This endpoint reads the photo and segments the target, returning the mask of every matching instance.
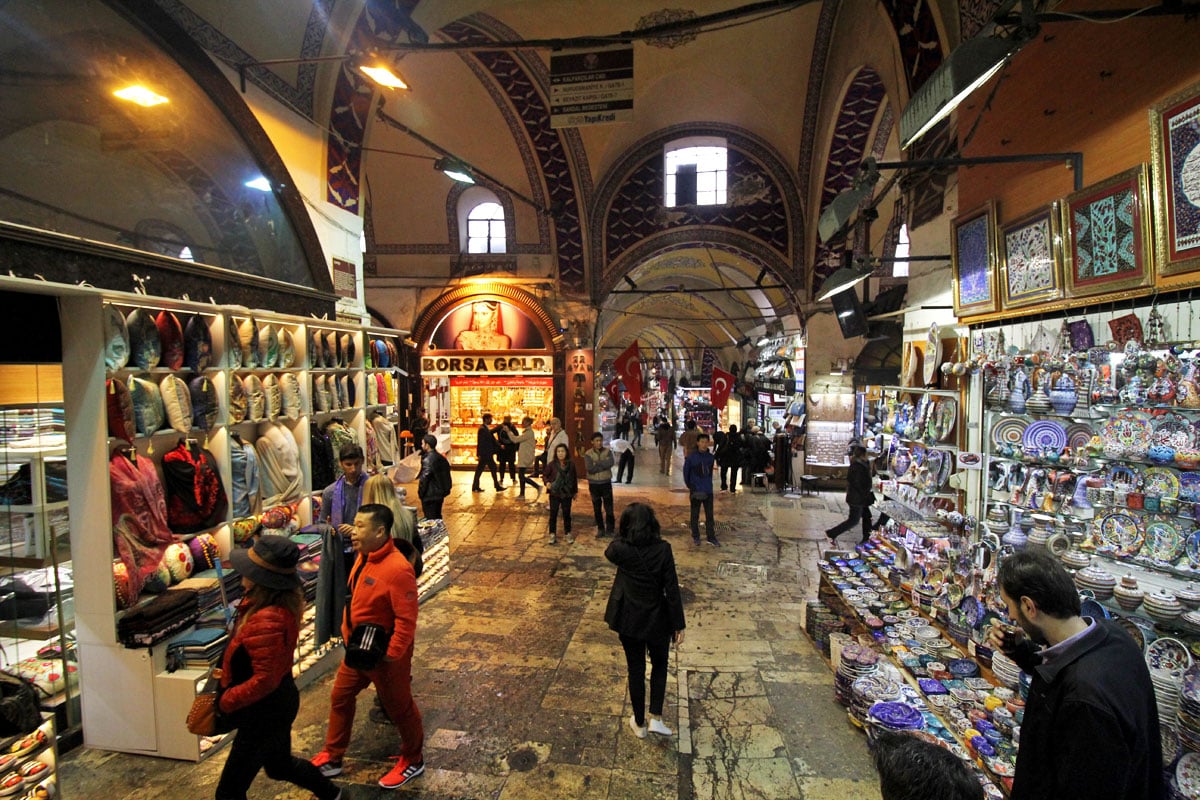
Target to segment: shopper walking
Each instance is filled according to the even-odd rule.
[[[327,777],[339,776],[343,769],[343,759],[350,741],[358,694],[369,685],[373,685],[388,716],[393,722],[401,738],[401,751],[395,766],[377,782],[384,789],[399,789],[423,773],[423,721],[411,693],[411,665],[418,613],[417,587],[413,568],[394,546],[390,534],[393,522],[391,511],[385,506],[367,503],[358,510],[351,539],[358,556],[351,573],[349,588],[350,596],[342,624],[343,640],[350,643],[356,626],[373,624],[388,632],[386,650],[376,667],[369,669],[357,669],[341,663],[335,676],[331,696],[330,716],[324,748],[311,762]]]
[[[613,535],[615,524],[613,504],[612,470],[614,463],[613,451],[604,447],[602,433],[597,432],[592,435],[592,447],[584,453],[584,458],[588,484],[596,527],[596,538]]]
[[[617,460],[618,468],[616,482],[620,483],[623,479],[626,484],[631,483],[634,471],[635,461],[635,451],[630,442],[622,438],[614,438],[610,443],[610,448]]]
[[[437,440],[434,434],[426,434],[422,439],[420,444],[422,451],[422,465],[418,478],[418,497],[421,502],[425,519],[441,519],[443,501],[452,489],[452,481],[450,467],[446,458],[436,448]]]
[[[699,513],[702,506],[705,513],[706,542],[714,546],[720,546],[715,533],[713,515],[713,488],[712,477],[715,460],[713,454],[709,452],[710,438],[707,433],[700,433],[697,438],[697,450],[685,460],[683,468],[684,482],[690,493],[690,526],[694,545],[700,545],[699,526]]]
[[[696,422],[692,419],[688,419],[685,423],[685,428],[684,432],[679,439],[679,443],[682,449],[684,460],[697,450],[696,444],[697,438],[700,432],[697,428]]]
[[[392,513],[393,522],[389,532],[395,546],[414,568],[415,575],[419,577],[422,571],[422,556],[424,548],[418,531],[415,513],[403,505],[390,478],[383,474],[378,474],[368,478],[365,485],[363,498],[364,504],[378,504],[387,506]]]
[[[1018,551],[1000,561],[998,576],[1001,597],[1018,628],[994,627],[987,643],[1012,658],[1032,679],[1024,714],[1011,800],[1060,800],[1071,797],[1092,800],[1158,800],[1164,797],[1161,739],[1154,687],[1142,651],[1120,626],[1108,620],[1082,617],[1079,591],[1060,562],[1044,550]]]
[[[661,527],[651,506],[634,502],[624,509],[620,519],[619,536],[606,547],[605,557],[618,568],[605,610],[605,620],[611,630],[617,632],[626,656],[630,702],[632,709],[629,725],[638,738],[645,738],[647,731],[668,737],[674,732],[662,721],[670,644],[683,642],[685,622],[681,597],[671,545],[661,538]],[[649,718],[647,725],[646,712],[645,666],[648,653],[651,661]]]
[[[869,538],[871,530],[871,520],[869,507],[873,504],[875,499],[872,490],[872,480],[870,464],[867,457],[865,448],[856,445],[851,448],[851,461],[847,477],[847,490],[845,498],[849,511],[848,519],[834,527],[825,531],[831,545],[836,545],[836,537],[853,527],[861,521],[861,541],[865,542]]]
[[[720,446],[715,451],[715,458],[720,468],[720,477],[721,491],[737,492],[738,474],[743,454],[743,440],[736,424],[730,424],[728,432]]]
[[[553,460],[555,450],[560,444],[569,448],[569,440],[559,418],[553,417],[549,422],[543,450],[538,459],[542,471]]]
[[[574,462],[570,459],[567,444],[558,444],[553,452],[553,458],[545,469],[543,477],[550,499],[549,534],[549,544],[557,544],[556,530],[558,513],[561,508],[564,535],[568,544],[575,542],[572,532],[571,509],[573,500],[578,491],[578,476]]]
[[[510,415],[505,415],[496,432],[498,447],[497,453],[499,472],[502,482],[507,476],[511,484],[517,482],[516,465],[517,445],[513,443],[514,439],[519,436],[519,432]]]
[[[633,424],[633,438],[630,444],[639,449],[642,447],[642,438],[647,419],[647,412],[639,408],[634,417]]]
[[[526,415],[522,421],[523,431],[511,439],[517,448],[516,463],[519,485],[519,497],[524,500],[526,486],[532,486],[537,492],[532,502],[536,503],[541,495],[542,487],[526,475],[533,469],[535,461],[535,434],[532,417]]]
[[[499,448],[495,433],[491,426],[493,417],[489,412],[482,415],[482,422],[477,431],[477,444],[476,448],[477,464],[473,479],[472,492],[481,492],[480,479],[485,469],[489,470],[493,480],[495,491],[501,491],[505,488],[497,474],[496,454]]]
[[[297,545],[285,536],[263,534],[251,549],[237,548],[229,556],[242,580],[243,594],[232,635],[222,661],[219,708],[237,730],[215,791],[216,800],[247,800],[247,791],[261,768],[271,780],[291,782],[323,800],[336,800],[342,797],[340,789],[310,763],[291,754],[291,729],[299,709],[299,693],[292,675],[292,661],[299,634],[299,625],[305,600],[296,568],[300,555]]]
[[[655,432],[655,442],[658,449],[660,461],[660,474],[666,475],[670,474],[670,466],[676,441],[676,437],[674,428],[667,419],[663,418]]]

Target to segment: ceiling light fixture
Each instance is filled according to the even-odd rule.
[[[844,291],[850,290],[871,276],[873,272],[870,266],[864,265],[858,268],[847,266],[841,267],[823,281],[815,302],[822,302]]]
[[[400,75],[395,72],[385,61],[378,58],[360,62],[357,66],[358,70],[369,78],[375,83],[384,88],[408,90],[409,86]]]
[[[146,108],[168,103],[169,99],[140,84],[134,84],[112,92],[114,96]]]
[[[472,184],[476,183],[475,179],[467,165],[459,160],[447,157],[436,159],[434,165],[435,170],[440,171],[452,179],[461,183]]]

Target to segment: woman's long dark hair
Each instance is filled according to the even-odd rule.
[[[241,604],[243,611],[240,617],[243,622],[259,610],[271,606],[279,606],[285,608],[295,617],[297,624],[301,622],[305,601],[302,587],[281,590],[269,588],[256,583],[244,594]]]
[[[620,538],[636,546],[643,545],[661,539],[661,527],[651,506],[636,502],[627,506],[621,514],[619,525],[619,534]]]

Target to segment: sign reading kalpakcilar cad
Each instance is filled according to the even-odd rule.
[[[550,63],[551,101],[551,128],[559,128],[632,121],[634,88],[633,69],[633,48],[629,44],[614,47],[581,51],[566,51],[551,55]]]

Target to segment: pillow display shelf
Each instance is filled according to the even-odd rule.
[[[251,524],[233,515],[233,448],[256,446],[260,485],[265,489],[264,437],[287,436],[295,445],[284,487],[297,480],[295,492],[274,493],[275,502],[264,502],[254,518],[282,527],[272,531],[287,534],[313,521],[312,493],[324,487],[313,486],[309,424],[340,416],[362,442],[366,402],[363,354],[368,336],[362,328],[339,322],[305,319],[264,311],[109,292],[81,291],[62,296],[63,364],[68,432],[75,435],[68,472],[72,488],[70,509],[107,518],[110,505],[107,465],[109,450],[125,440],[106,437],[106,380],[139,378],[157,384],[174,375],[185,381],[197,375],[184,363],[178,371],[156,366],[121,363],[117,314],[124,319],[136,308],[148,314],[173,313],[184,329],[195,318],[205,320],[210,359],[200,376],[212,382],[217,408],[208,428],[184,432],[167,427],[131,439],[132,450],[153,460],[161,475],[161,458],[181,438],[194,438],[211,452],[229,503],[223,518],[208,529],[174,537],[182,545],[204,533],[213,534],[222,558],[251,530]],[[193,760],[210,753],[215,742],[191,735],[182,724],[195,692],[195,678],[185,669],[167,673],[164,646],[128,650],[117,642],[112,570],[113,538],[80,528],[71,538],[87,552],[77,554],[76,592],[79,596],[78,644],[88,668],[81,673],[85,744],[99,748]],[[278,406],[263,399],[261,419],[232,415],[231,390],[235,381],[241,383],[240,404],[249,380],[255,392],[280,390]],[[329,648],[313,648],[311,626],[306,625],[296,655],[296,672],[306,676],[330,667]],[[344,391],[337,411],[319,412],[314,402],[313,380],[317,375],[339,379]],[[197,324],[192,326],[192,341],[205,339]],[[311,347],[319,337],[321,349],[319,362]],[[385,331],[397,343],[405,332]],[[327,363],[323,351],[334,354]]]
[[[835,697],[848,708],[849,719],[858,726],[912,730],[949,748],[978,776],[988,798],[1003,798],[1010,789],[1017,748],[1011,738],[1011,711],[1024,705],[1013,689],[1001,685],[987,668],[979,666],[968,649],[952,640],[944,625],[912,604],[890,566],[896,551],[876,540],[854,552],[832,552],[818,564],[821,574],[817,607],[840,617],[840,625],[816,622],[813,613],[806,613],[806,632],[815,636],[835,673]],[[902,723],[900,709],[907,713]]]
[[[41,724],[30,733],[0,739],[0,796],[9,797],[15,800],[39,800],[61,796],[57,773],[58,760],[55,721],[53,715],[43,714]]]

